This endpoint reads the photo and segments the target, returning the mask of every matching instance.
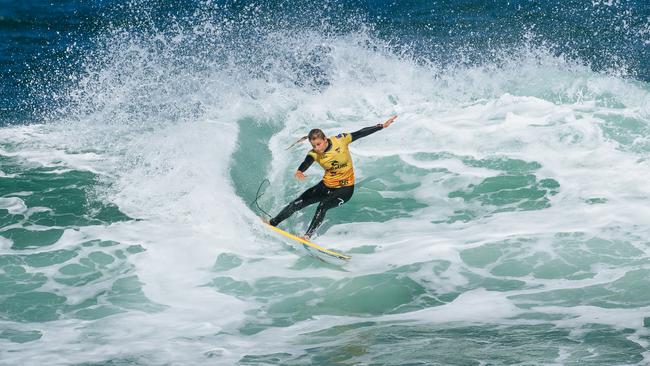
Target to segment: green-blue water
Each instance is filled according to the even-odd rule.
[[[508,3],[328,2],[317,5],[281,2],[100,2],[89,5],[72,1],[57,5],[0,2],[0,35],[6,40],[1,47],[0,184],[0,365],[633,365],[650,363],[650,187],[650,86],[648,82],[648,7],[641,1],[544,3],[521,1]],[[320,167],[312,166],[304,183],[292,178],[309,147],[285,148],[315,126],[330,134],[354,131],[396,115],[400,117],[392,126],[351,144],[357,181],[353,199],[330,212],[314,241],[354,257],[344,266],[323,263],[262,227],[253,200],[261,182],[269,178],[258,204],[273,214],[322,177]],[[301,235],[315,211],[313,205],[282,223],[282,228]]]

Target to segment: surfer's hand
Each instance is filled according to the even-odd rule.
[[[297,179],[301,181],[305,179],[305,175],[302,171],[298,170],[294,175]]]
[[[383,128],[386,128],[390,126],[390,124],[392,124],[397,117],[397,115],[394,116],[385,121],[382,125]]]

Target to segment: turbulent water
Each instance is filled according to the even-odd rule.
[[[366,2],[163,2],[151,1],[48,4],[0,1],[0,96],[0,347],[0,365],[499,365],[503,364],[630,365],[650,363],[650,10],[647,1],[491,2]],[[316,126],[329,134],[354,131],[398,115],[393,126],[351,144],[357,179],[355,194],[348,203],[330,211],[314,242],[353,256],[345,266],[325,264],[263,228],[254,199],[262,182],[259,207],[273,214],[321,178],[322,170],[314,164],[302,183],[292,177],[310,146],[285,148]],[[312,205],[279,226],[300,235],[306,230],[315,209]]]

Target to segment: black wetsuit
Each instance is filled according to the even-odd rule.
[[[270,220],[271,225],[276,226],[289,217],[295,212],[309,205],[319,202],[319,205],[307,231],[306,235],[311,237],[315,231],[323,221],[327,210],[341,205],[346,202],[352,197],[354,190],[354,184],[345,186],[338,188],[331,188],[326,186],[323,180],[319,183],[305,191],[296,199],[290,203],[275,217]],[[352,142],[378,131],[384,127],[380,124],[364,128],[350,134]],[[306,171],[312,164],[315,160],[310,153],[297,169],[302,172]],[[328,145],[324,152],[329,151],[332,147],[332,141],[328,138]]]

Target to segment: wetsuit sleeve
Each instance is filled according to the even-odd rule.
[[[312,155],[308,154],[298,168],[299,171],[304,172],[311,166],[314,161],[314,159]]]
[[[363,137],[367,136],[380,130],[383,129],[383,125],[379,124],[377,124],[377,125],[369,127],[367,127],[357,131],[351,133],[351,142],[359,139]]]

